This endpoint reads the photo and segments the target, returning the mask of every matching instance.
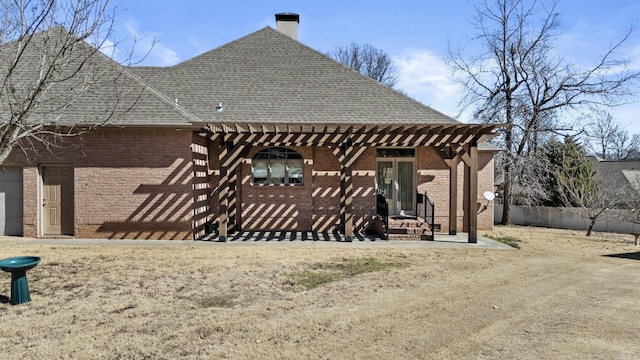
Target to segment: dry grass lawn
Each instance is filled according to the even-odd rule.
[[[593,358],[640,359],[640,247],[633,246],[631,236],[600,234],[587,238],[580,232],[520,227],[497,227],[492,236],[514,236],[521,240],[519,250],[487,249],[393,248],[336,243],[329,246],[253,246],[205,243],[176,246],[122,245],[116,241],[110,246],[61,246],[0,243],[0,259],[20,255],[41,255],[42,263],[28,273],[32,302],[17,306],[10,306],[10,274],[0,272],[0,359],[44,358],[111,359],[121,358],[336,359],[518,358],[523,359]]]

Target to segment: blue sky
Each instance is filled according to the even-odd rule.
[[[121,3],[116,25],[117,37],[126,40],[121,44],[125,47],[133,36],[138,37],[137,50],[148,50],[150,38],[158,41],[141,65],[172,65],[225,44],[267,26],[275,27],[274,13],[293,12],[300,14],[298,41],[325,53],[336,46],[352,43],[369,43],[391,55],[400,74],[398,87],[416,99],[438,110],[453,116],[458,113],[456,102],[460,95],[459,89],[449,77],[449,71],[442,61],[449,41],[457,43],[474,34],[472,28],[473,8],[469,0],[423,1],[396,0],[392,2],[377,0],[362,1],[336,0],[313,1],[295,0],[268,1],[262,0],[211,1],[197,0],[169,1],[159,0],[128,0]],[[639,26],[626,49],[627,55],[635,58],[634,66],[640,70],[640,0],[560,0],[558,10],[567,29],[558,42],[559,50],[573,63],[588,65],[628,28],[635,24]],[[612,110],[614,117],[632,133],[640,133],[640,103]],[[463,114],[460,120],[469,121]]]

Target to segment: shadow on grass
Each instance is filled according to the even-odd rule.
[[[630,253],[612,254],[604,255],[602,256],[609,257],[620,258],[634,260],[640,260],[640,252],[632,252],[634,253]]]

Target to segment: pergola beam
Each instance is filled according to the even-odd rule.
[[[450,168],[449,231],[451,235],[457,233],[458,173],[458,164],[462,161],[469,169],[470,177],[466,196],[469,200],[467,223],[470,243],[477,242],[477,230],[478,158],[477,143],[494,136],[493,130],[505,125],[495,124],[471,125],[455,123],[445,124],[374,125],[340,124],[292,124],[242,123],[233,124],[223,123],[209,123],[202,127],[211,139],[219,138],[222,150],[219,155],[220,166],[219,195],[220,210],[219,221],[219,229],[220,239],[224,241],[235,225],[237,202],[236,194],[237,178],[237,170],[249,149],[255,146],[329,146],[335,150],[341,165],[340,176],[341,190],[340,207],[341,223],[347,239],[353,239],[353,196],[352,167],[355,162],[368,147],[423,146],[432,146]],[[441,151],[448,150],[448,157]]]

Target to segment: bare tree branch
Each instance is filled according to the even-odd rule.
[[[339,46],[327,54],[331,58],[379,82],[392,88],[395,86],[398,80],[398,72],[393,64],[390,56],[385,52],[372,46],[371,44],[359,44],[353,43],[346,46]]]
[[[598,62],[588,69],[578,68],[565,60],[554,48],[555,43],[564,30],[556,10],[557,0],[485,0],[476,5],[474,21],[477,36],[471,39],[474,44],[483,46],[477,55],[468,55],[465,48],[449,47],[447,61],[457,79],[466,91],[460,103],[462,109],[472,108],[477,119],[489,123],[506,123],[512,126],[501,128],[500,146],[505,149],[505,161],[501,162],[503,178],[502,188],[504,204],[502,224],[510,223],[510,206],[513,201],[512,187],[519,182],[514,167],[519,158],[535,152],[539,144],[568,125],[560,123],[559,118],[566,110],[597,104],[612,106],[625,103],[635,92],[640,73],[630,68],[630,60],[618,57],[632,33],[633,27],[606,50]],[[569,127],[576,133],[580,129]]]
[[[112,39],[115,11],[106,0],[5,0],[0,3],[0,60],[0,164],[4,162],[14,148],[21,147],[25,153],[37,143],[43,144],[45,148],[51,148],[59,145],[61,139],[80,134],[84,131],[124,117],[136,104],[142,92],[142,85],[131,87],[130,74],[98,50],[108,43],[115,43]],[[91,111],[82,110],[81,106],[91,106]]]
[[[587,115],[588,122],[585,130],[585,135],[589,141],[587,142],[589,150],[595,155],[606,160],[610,158],[610,152],[612,149],[614,139],[617,133],[621,131],[620,127],[614,120],[611,114],[605,110],[593,109],[589,115]]]
[[[561,185],[561,197],[566,207],[578,215],[590,221],[587,231],[586,236],[590,236],[596,223],[607,211],[616,207],[620,204],[623,194],[609,189],[605,191],[602,181],[594,176],[590,181],[584,181],[584,179],[578,179],[560,174],[559,177]]]

